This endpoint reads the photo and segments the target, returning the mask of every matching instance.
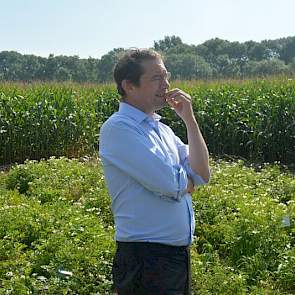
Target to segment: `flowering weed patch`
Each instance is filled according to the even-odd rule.
[[[111,205],[99,161],[87,161],[83,163],[76,160],[50,158],[46,161],[28,161],[24,164],[15,166],[9,172],[0,174],[0,294],[111,294],[111,271],[112,259],[115,249],[113,220],[110,207]],[[195,238],[191,248],[192,258],[193,294],[294,294],[295,290],[295,258],[295,179],[293,174],[281,171],[279,166],[267,165],[259,170],[245,166],[243,162],[211,161],[212,171],[212,179],[209,185],[198,188],[193,195],[193,201],[196,217],[196,229]]]

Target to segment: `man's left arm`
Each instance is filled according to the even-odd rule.
[[[168,92],[166,98],[167,103],[173,108],[178,115],[184,122],[186,126],[187,132],[189,151],[188,159],[190,167],[194,172],[202,177],[205,182],[208,182],[210,178],[209,155],[207,147],[198,125],[198,124],[193,112],[191,99],[190,95],[186,93],[179,89],[175,89]]]
[[[188,158],[190,166],[192,170],[203,178],[205,182],[208,182],[210,177],[209,160],[209,155],[208,150],[200,130],[197,122],[194,117],[190,120],[185,122],[187,133],[189,149],[189,153]]]

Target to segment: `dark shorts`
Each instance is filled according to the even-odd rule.
[[[114,291],[121,295],[176,295],[187,295],[191,294],[190,252],[189,247],[184,247],[171,246],[154,243],[132,242],[117,242],[117,250],[113,262],[113,268],[112,270],[114,286]]]

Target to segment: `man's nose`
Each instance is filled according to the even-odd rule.
[[[163,81],[162,85],[166,87],[164,88],[167,88],[168,89],[170,85],[169,81],[166,77]]]

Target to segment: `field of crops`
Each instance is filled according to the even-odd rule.
[[[100,126],[117,109],[119,100],[114,85],[42,84],[0,83],[0,166],[31,159],[0,174],[0,294],[110,294],[112,258],[115,250],[113,220],[110,208],[110,202],[97,153]],[[193,289],[195,295],[228,294],[295,294],[295,180],[294,176],[295,158],[295,80],[286,79],[210,82],[176,82],[171,86],[182,88],[192,96],[194,110],[211,154],[212,179],[209,185],[197,189],[193,195],[193,204],[196,216],[196,233],[192,248],[192,263]],[[171,109],[165,108],[161,112],[164,122],[169,124],[182,139],[186,141],[185,127]],[[223,159],[241,159],[228,162]]]
[[[35,162],[31,161],[13,168],[7,173],[0,173],[0,294],[84,294],[110,294],[112,257],[115,250],[113,221],[110,209],[110,202],[99,162],[92,160],[81,163],[75,160],[53,158],[47,161]],[[295,178],[291,174],[283,173],[278,166],[266,166],[259,171],[245,167],[243,162],[228,163],[223,161],[211,161],[213,176],[210,184],[197,189],[193,195],[193,204],[196,214],[196,235],[191,249],[192,263],[193,291],[195,295],[224,294],[295,294]]]
[[[99,129],[103,121],[118,108],[118,97],[114,85],[43,84],[8,84],[0,84],[0,165],[16,162],[23,162],[26,158],[33,159],[47,158],[53,155],[58,156],[77,157],[96,151],[99,138]],[[190,93],[193,99],[194,110],[209,148],[210,154],[220,156],[231,155],[257,162],[272,162],[277,161],[290,165],[294,164],[295,142],[295,80],[287,79],[261,80],[253,81],[212,83],[184,82],[174,83],[173,87],[177,86]],[[160,112],[164,122],[168,123],[182,139],[186,141],[185,129],[183,124],[171,109],[167,108]]]

